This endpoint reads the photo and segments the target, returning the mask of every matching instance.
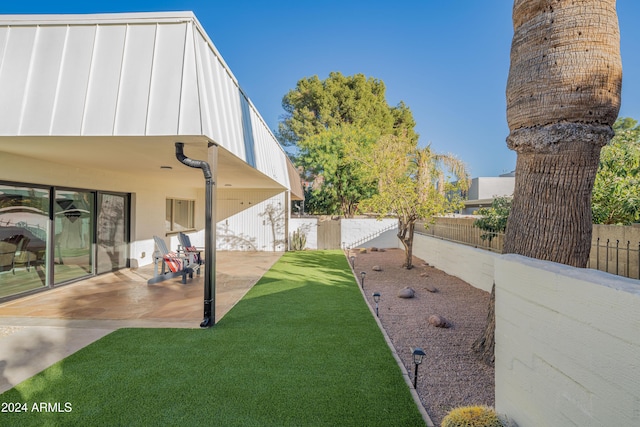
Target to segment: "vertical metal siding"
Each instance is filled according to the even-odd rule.
[[[56,90],[60,72],[67,31],[67,26],[47,28],[38,28],[28,79],[28,84],[25,95],[25,101],[21,114],[21,121],[19,133],[22,133],[22,129],[27,129],[34,134],[48,134],[56,97]]]
[[[61,69],[56,91],[56,100],[49,135],[80,135],[82,130],[82,124],[89,81],[90,72],[97,27],[92,25],[85,25],[81,26],[69,26]],[[35,134],[24,128],[23,132],[27,134]]]
[[[0,133],[10,133],[14,131],[18,133],[22,109],[25,98],[29,68],[32,56],[36,33],[33,28],[10,28],[7,35],[7,46],[3,57],[2,68],[0,72],[0,97],[2,101],[0,109]]]
[[[185,50],[183,63],[182,82],[182,90],[180,103],[179,126],[178,133],[188,135],[200,135],[202,132],[198,79],[195,52],[194,36],[192,27],[194,23],[188,22],[186,31]]]
[[[245,95],[217,51],[195,20],[183,14],[176,19],[161,17],[156,20],[125,15],[122,20],[114,19],[74,22],[56,21],[56,16],[41,25],[27,22],[17,25],[5,23],[0,30],[0,135],[206,135],[235,155],[280,184],[288,187],[287,160],[277,141],[251,102]]]
[[[151,85],[151,78],[153,63],[153,56],[156,34],[156,25],[131,25],[127,27],[121,78],[119,90],[114,133],[118,135],[140,135],[145,134],[146,123]]]
[[[122,67],[126,27],[121,25],[115,26],[98,26],[97,30],[91,67],[82,130],[82,135],[111,135],[114,129],[116,105]]]
[[[172,135],[178,133],[178,119],[182,86],[182,77],[186,31],[184,23],[174,24],[163,24],[157,25],[157,31],[152,74],[151,79],[151,92],[149,110],[147,121],[147,135]]]

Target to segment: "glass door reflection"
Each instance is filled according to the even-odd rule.
[[[55,243],[54,248],[54,283],[57,284],[84,277],[93,274],[94,257],[93,253],[94,231],[95,193],[87,191],[59,190],[55,189],[54,214]]]
[[[128,196],[123,194],[105,193],[99,192],[98,197],[97,222],[97,270],[98,274],[113,271],[127,267],[128,251]]]

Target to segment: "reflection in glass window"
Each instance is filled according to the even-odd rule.
[[[194,229],[195,219],[194,209],[195,203],[193,200],[167,199],[166,208],[166,227],[167,231],[182,231]]]
[[[54,208],[55,231],[54,280],[56,284],[93,274],[93,247],[94,237],[93,226],[95,193],[87,191],[56,190]]]
[[[0,184],[0,298],[40,288],[46,285],[46,245],[48,233],[49,215],[49,189]]]

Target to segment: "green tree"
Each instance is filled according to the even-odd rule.
[[[599,167],[597,173],[592,196],[592,210],[594,223],[603,224],[628,224],[640,221],[640,127],[637,121],[630,118],[617,119],[613,127],[615,131],[615,137],[601,151]]]
[[[466,190],[468,186],[468,177],[464,164],[453,155],[434,153],[430,147],[420,148],[407,136],[384,135],[379,139],[369,152],[360,151],[359,158],[361,167],[372,177],[377,179],[377,193],[361,202],[359,207],[360,211],[376,213],[381,217],[398,216],[398,237],[405,248],[405,259],[403,267],[412,269],[412,253],[415,223],[420,219],[426,219],[459,209],[462,205],[459,197],[450,195],[457,194],[457,190]],[[454,177],[457,184],[451,182]]]
[[[481,239],[491,241],[497,234],[506,232],[507,220],[510,212],[512,197],[496,197],[492,202],[491,207],[485,208],[481,208],[474,213],[480,216],[480,218],[476,219],[473,225],[486,232],[480,235]]]
[[[347,76],[333,71],[326,80],[320,80],[317,76],[301,79],[294,88],[284,96],[282,103],[285,114],[279,124],[278,137],[282,145],[291,149],[296,164],[303,167],[313,176],[322,177],[323,187],[313,191],[312,197],[320,202],[315,207],[338,207],[340,213],[348,217],[353,215],[360,200],[369,197],[375,190],[374,182],[364,176],[345,150],[355,142],[359,145],[370,146],[382,135],[405,133],[415,143],[418,137],[414,130],[415,122],[409,109],[402,101],[397,107],[390,107],[385,98],[385,87],[382,81],[359,74]],[[331,210],[322,213],[336,213]]]

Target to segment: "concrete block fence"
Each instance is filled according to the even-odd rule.
[[[484,290],[490,290],[494,280],[496,285],[496,409],[510,417],[520,427],[580,425],[585,426],[640,426],[640,293],[640,281],[626,278],[591,269],[581,269],[515,255],[500,255],[426,236],[415,235],[414,254],[438,268]]]

